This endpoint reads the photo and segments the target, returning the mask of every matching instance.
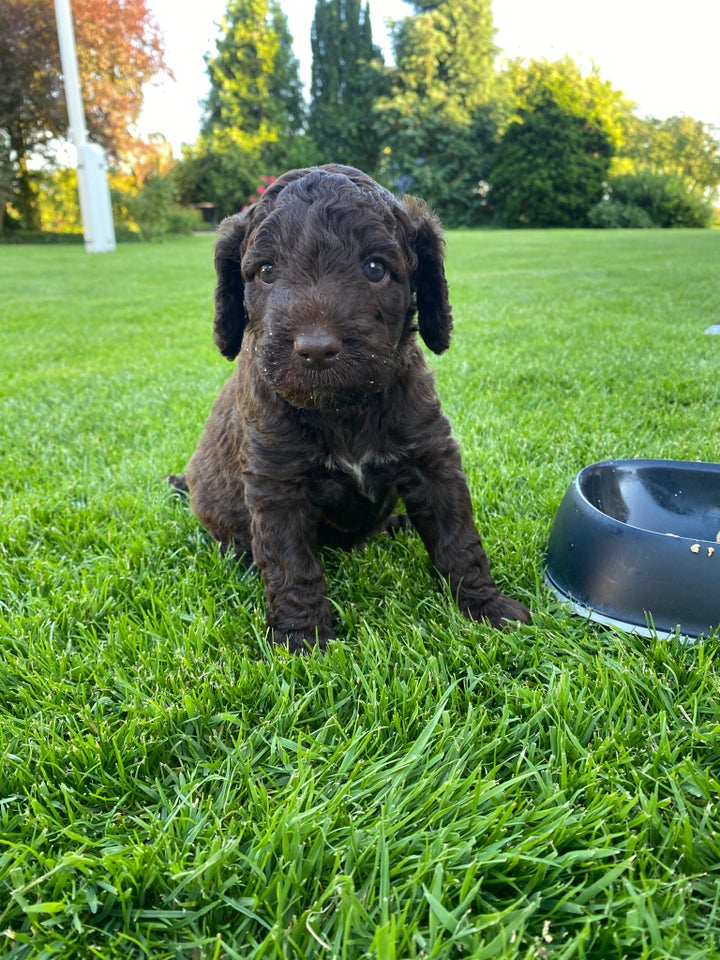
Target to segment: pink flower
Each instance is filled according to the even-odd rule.
[[[268,186],[275,182],[277,178],[275,176],[261,175],[260,179],[263,185],[259,185],[256,189],[256,191],[249,199],[248,206],[257,202],[260,197],[264,194]]]

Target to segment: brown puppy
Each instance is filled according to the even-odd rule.
[[[274,182],[256,204],[223,222],[216,248],[215,343],[229,360],[239,356],[235,370],[216,402],[184,478],[170,478],[188,488],[196,516],[225,548],[252,558],[263,576],[269,624],[276,640],[297,651],[335,636],[318,549],[324,545],[352,547],[380,528],[398,524],[391,512],[400,497],[438,572],[447,579],[464,615],[501,627],[509,621],[529,622],[527,607],[498,591],[473,520],[470,498],[459,455],[415,334],[436,354],[448,348],[452,323],[443,264],[444,246],[439,226],[423,202],[408,196],[398,200],[355,168],[332,165],[291,171]]]

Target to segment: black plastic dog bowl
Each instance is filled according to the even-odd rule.
[[[679,634],[689,637],[705,636],[720,625],[720,463],[632,459],[602,462],[585,467],[577,474],[560,504],[551,529],[547,553],[547,581],[556,594],[582,615],[648,636]]]

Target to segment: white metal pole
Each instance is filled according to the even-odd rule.
[[[55,0],[55,9],[66,100],[69,122],[69,134],[72,141],[78,149],[87,141],[87,135],[79,76],[74,28],[70,4],[70,0]]]
[[[104,151],[99,145],[88,142],[77,60],[74,28],[69,0],[54,0],[59,43],[69,124],[69,135],[77,151],[78,187],[86,250],[90,252],[106,252],[115,249],[115,236]]]

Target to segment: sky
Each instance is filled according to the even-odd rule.
[[[509,57],[558,59],[567,53],[580,64],[594,63],[606,80],[637,104],[639,115],[661,118],[683,114],[720,127],[720,0],[683,0],[682,4],[650,0],[492,0],[496,45]],[[162,132],[179,156],[181,143],[193,143],[197,136],[201,109],[199,102],[207,93],[208,83],[203,56],[214,51],[218,25],[227,6],[227,0],[147,0],[164,36],[167,63],[176,78],[146,87],[141,133]],[[311,63],[310,32],[316,0],[282,0],[304,84],[309,88]],[[386,62],[391,61],[391,49],[386,27],[387,18],[398,20],[414,11],[404,0],[369,0],[374,42],[384,50]]]

